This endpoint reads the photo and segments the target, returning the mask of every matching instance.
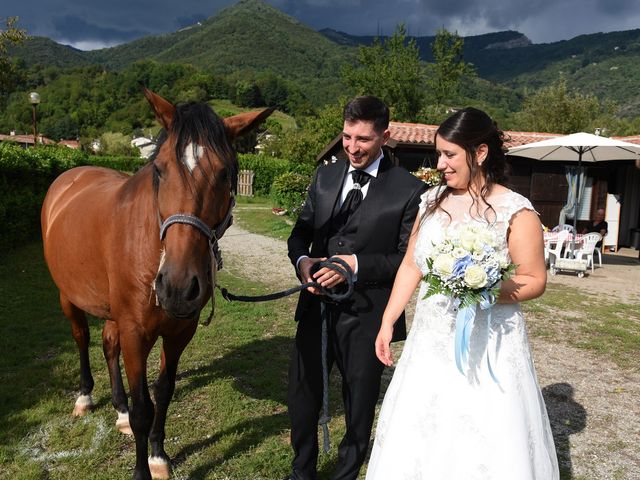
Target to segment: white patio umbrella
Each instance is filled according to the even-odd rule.
[[[630,143],[587,133],[582,132],[510,148],[507,154],[545,161],[577,162],[580,169],[584,163],[624,160],[638,160],[640,156],[640,145]],[[575,195],[573,221],[574,231],[576,231],[577,217],[577,209],[579,189],[578,182],[575,182]],[[571,244],[571,251],[575,251],[575,235]]]

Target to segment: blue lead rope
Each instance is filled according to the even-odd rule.
[[[468,365],[471,333],[476,316],[477,307],[479,306],[481,310],[487,310],[486,323],[487,321],[486,336],[486,357],[489,373],[495,383],[499,383],[491,365],[489,354],[489,342],[492,306],[497,302],[495,297],[485,292],[479,304],[475,304],[458,309],[455,326],[455,362],[458,369],[463,375]]]

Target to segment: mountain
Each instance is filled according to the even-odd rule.
[[[515,31],[504,31],[472,36],[464,37],[464,56],[468,61],[472,61],[470,57],[475,57],[478,52],[484,50],[501,50],[528,46],[533,43],[523,34]],[[336,43],[347,46],[371,45],[376,37],[374,36],[357,36],[327,28],[319,31],[322,35]],[[431,46],[435,39],[435,36],[412,37],[407,37],[415,40],[420,52],[422,60],[429,62],[433,62],[433,58]]]
[[[120,69],[138,60],[186,63],[240,80],[265,71],[271,71],[298,84],[316,105],[335,99],[345,92],[340,80],[340,66],[355,59],[358,45],[370,45],[374,36],[356,36],[328,29],[318,32],[304,25],[261,0],[242,0],[204,21],[172,33],[145,37],[116,47],[84,52],[41,37],[32,37],[20,47],[11,49],[11,54],[22,59],[28,65],[70,67],[98,64],[108,69]],[[629,31],[583,35],[569,40],[545,44],[534,44],[521,32],[509,31],[464,37],[464,59],[473,64],[481,78],[500,85],[500,92],[514,89],[520,92],[539,88],[556,80],[562,73],[570,86],[619,103],[628,115],[636,115],[640,100],[640,46],[640,29]],[[431,46],[435,36],[415,37],[424,61],[432,61]]]
[[[509,31],[464,37],[464,59],[474,65],[479,76],[487,80],[518,90],[533,90],[550,84],[562,74],[566,77],[569,85],[585,93],[591,93],[602,99],[613,100],[623,108],[622,113],[629,116],[637,116],[640,105],[640,82],[636,82],[640,75],[640,29],[625,31],[582,35],[569,40],[543,44],[534,44],[524,35],[518,32]],[[320,32],[336,43],[346,46],[370,45],[375,37],[369,36],[355,36],[326,28]],[[435,36],[415,37],[422,59],[429,62],[433,61],[431,46]]]
[[[235,74],[242,78],[244,72],[261,72],[270,70],[277,74],[306,86],[304,91],[309,91],[314,100],[323,102],[332,97],[337,97],[342,88],[340,84],[340,66],[354,57],[354,49],[346,49],[329,40],[319,33],[278,10],[261,0],[242,0],[204,21],[170,34],[145,37],[119,46],[80,53],[85,61],[102,65],[108,68],[119,69],[139,60],[155,60],[159,62],[187,63],[221,74]]]
[[[9,55],[20,58],[29,66],[37,65],[46,66],[52,66],[62,68],[85,66],[95,63],[87,56],[87,52],[82,51],[69,46],[59,44],[45,37],[31,36],[20,47],[9,46],[8,51]]]

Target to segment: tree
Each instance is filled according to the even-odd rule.
[[[0,29],[0,104],[4,104],[6,97],[15,87],[20,81],[20,75],[16,63],[14,63],[8,54],[8,45],[17,45],[23,42],[26,37],[26,31],[15,27],[18,17],[8,17],[4,22],[0,16],[0,23],[5,23],[5,29]]]
[[[101,148],[101,154],[105,155],[126,156],[139,156],[139,150],[135,147],[131,145],[131,136],[116,132],[105,132],[100,136]]]
[[[264,103],[260,89],[253,81],[241,80],[235,84],[235,94],[233,99],[237,105],[244,107],[257,107],[263,105]]]
[[[576,90],[569,90],[565,77],[560,77],[556,82],[533,93],[526,96],[522,111],[515,115],[517,127],[523,130],[549,132],[567,134],[583,131],[591,131],[598,127],[603,127],[602,123],[611,121],[616,107],[612,102],[601,102],[594,95],[583,94]]]
[[[345,102],[342,98],[338,103],[328,105],[321,109],[316,116],[308,117],[301,121],[301,127],[297,129],[285,130],[267,145],[267,151],[272,155],[289,160],[296,163],[303,163],[314,165],[316,157],[326,146],[332,140],[341,132],[343,127],[342,109]]]
[[[452,33],[443,28],[437,31],[437,33],[434,41],[432,45],[432,51],[434,58],[434,63],[429,65],[429,76],[427,82],[430,94],[433,98],[436,104],[441,105],[448,101],[454,100],[459,91],[460,79],[464,76],[470,76],[474,74],[474,70],[470,65],[463,61],[463,50],[464,40],[456,33]]]
[[[289,90],[285,81],[281,78],[270,72],[268,72],[260,78],[258,78],[258,85],[261,92],[265,105],[271,107],[275,107],[281,110],[287,110],[287,102],[289,95]]]
[[[358,56],[360,67],[344,66],[342,72],[344,82],[355,90],[358,95],[370,94],[378,96],[389,105],[394,119],[402,121],[415,121],[423,103],[424,81],[424,71],[419,55],[419,49],[415,40],[406,41],[406,27],[401,23],[392,36],[382,41],[377,36],[371,46],[360,46]]]

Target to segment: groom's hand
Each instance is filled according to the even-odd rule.
[[[316,272],[313,276],[316,282],[320,283],[325,288],[330,289],[341,283],[346,281],[344,276],[336,271],[325,267],[323,267]],[[346,262],[354,273],[355,275],[357,264],[355,255],[334,255],[333,258],[338,258]]]
[[[316,264],[322,261],[326,260],[326,257],[320,258],[312,258],[306,257],[301,259],[298,264],[298,269],[302,283],[306,283],[311,282],[315,280],[311,274],[312,267]],[[321,295],[321,292],[316,288],[312,287],[308,287],[307,290],[311,293],[317,295]]]

